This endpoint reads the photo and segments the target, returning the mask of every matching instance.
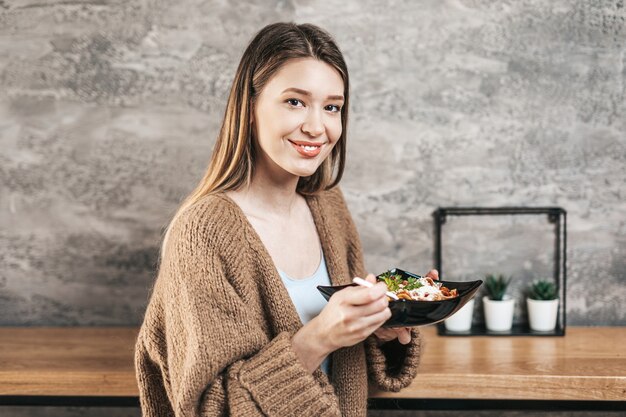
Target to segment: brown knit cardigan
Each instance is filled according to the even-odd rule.
[[[143,416],[267,416],[271,417],[306,416],[366,416],[369,380],[383,390],[398,391],[410,384],[417,372],[421,340],[415,328],[410,345],[402,345],[396,340],[378,346],[375,336],[371,336],[362,343],[338,350],[331,354],[331,373],[329,378],[318,368],[312,375],[302,366],[291,346],[291,336],[303,326],[269,254],[239,206],[223,193],[205,197],[183,213],[173,225],[136,345],[135,362]],[[332,285],[348,284],[352,277],[365,275],[359,238],[341,192],[337,187],[306,198],[317,228]]]

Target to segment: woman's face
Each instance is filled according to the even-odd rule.
[[[256,134],[259,159],[256,165],[257,169],[268,168],[272,175],[290,174],[294,176],[305,177],[312,175],[328,156],[342,134],[341,110],[344,100],[343,94],[344,84],[340,74],[329,64],[313,58],[303,58],[289,61],[268,81],[258,97],[254,108],[253,125]]]

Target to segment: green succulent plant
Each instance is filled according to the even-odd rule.
[[[529,298],[536,300],[553,300],[558,298],[557,293],[556,285],[552,281],[540,279],[535,281],[531,284],[529,294]]]
[[[510,284],[512,277],[505,278],[504,274],[497,277],[492,274],[486,275],[485,285],[490,299],[496,301],[502,301],[503,299],[509,284]]]

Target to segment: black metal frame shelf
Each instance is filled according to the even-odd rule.
[[[467,332],[453,332],[446,329],[443,323],[438,323],[438,334],[449,336],[472,336],[476,335],[493,336],[561,336],[565,335],[566,319],[566,268],[567,214],[565,210],[559,207],[494,207],[490,208],[482,207],[443,207],[433,211],[434,223],[434,262],[441,276],[445,276],[442,257],[442,226],[449,216],[520,215],[546,215],[549,223],[554,224],[554,278],[559,296],[560,302],[556,329],[551,332],[537,332],[524,325],[516,325],[508,332],[494,332],[487,330],[484,325],[475,325]]]

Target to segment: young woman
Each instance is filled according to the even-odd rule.
[[[165,234],[157,278],[136,345],[135,359],[143,416],[171,415],[182,416],[366,416],[368,381],[385,390],[397,391],[409,384],[417,373],[421,341],[416,329],[384,329],[380,327],[390,316],[384,282],[369,288],[353,286],[335,294],[327,304],[315,286],[347,284],[356,276],[365,276],[359,237],[338,186],[345,162],[349,93],[349,77],[343,57],[332,38],[317,26],[279,23],[262,28],[244,52],[229,97],[223,124],[204,178],[175,214]]]

